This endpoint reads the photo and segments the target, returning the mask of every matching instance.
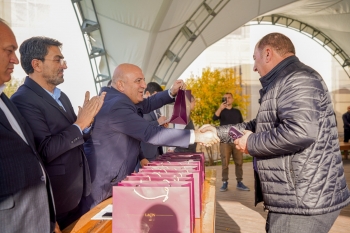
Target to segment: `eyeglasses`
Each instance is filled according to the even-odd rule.
[[[67,61],[62,58],[60,59],[43,59],[43,61],[46,60],[52,61],[59,62],[61,66],[67,65]]]

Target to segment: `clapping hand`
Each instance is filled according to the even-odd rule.
[[[100,110],[104,102],[104,97],[105,99],[106,92],[102,92],[100,96],[95,96],[90,99],[90,94],[88,90],[85,94],[85,98],[84,102],[83,107],[78,107],[79,109],[77,119],[75,123],[79,126],[82,130],[90,126],[93,121],[94,118]]]

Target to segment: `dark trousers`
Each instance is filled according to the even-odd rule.
[[[243,171],[242,167],[243,161],[243,153],[238,150],[235,148],[235,144],[231,143],[221,143],[220,146],[220,150],[222,166],[222,181],[228,181],[229,167],[228,168],[231,155],[235,164],[235,170],[236,180],[238,181],[242,181],[243,179]]]
[[[336,219],[340,213],[340,210],[338,210],[333,212],[321,215],[314,215],[310,216],[300,215],[294,215],[269,212],[267,217],[266,226],[266,232],[269,233],[302,233],[300,232],[307,233],[326,233],[330,230]]]
[[[350,129],[344,129],[344,142],[349,142],[350,138]]]
[[[82,202],[81,200],[77,207],[70,211],[65,213],[57,214],[56,219],[57,222],[61,230],[62,230],[67,227],[75,221],[79,219],[82,215],[83,215],[88,211],[84,211],[83,213],[82,206]]]

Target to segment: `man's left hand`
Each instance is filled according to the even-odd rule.
[[[148,160],[145,158],[141,160],[140,163],[141,167],[143,168],[143,167],[148,165],[149,164],[149,160]]]
[[[248,130],[245,130],[243,131],[244,135],[240,138],[235,140],[234,143],[235,144],[237,149],[246,154],[249,154],[247,146],[247,140],[250,134],[254,133],[253,132]]]
[[[176,80],[172,86],[170,90],[170,93],[174,98],[177,94],[179,89],[185,90],[186,88],[186,84],[182,81],[184,80],[178,79],[180,80]]]

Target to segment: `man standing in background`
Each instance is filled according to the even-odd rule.
[[[141,141],[141,149],[143,153],[144,159],[146,159],[150,162],[155,160],[158,156],[163,154],[163,150],[162,146],[153,145],[145,142]],[[157,109],[147,114],[143,114],[143,118],[148,121],[149,121],[151,125],[160,126],[162,126],[166,120],[166,117],[161,115],[160,109]],[[144,98],[147,98],[159,92],[163,91],[162,87],[157,83],[153,82],[149,82],[144,92]],[[135,170],[137,171],[141,167],[140,164],[140,160]]]
[[[228,190],[229,161],[232,155],[235,166],[235,171],[237,183],[237,189],[245,191],[249,191],[251,190],[242,183],[243,177],[243,153],[236,149],[234,143],[220,143],[220,153],[222,165],[222,178],[223,184],[219,191],[223,192]],[[220,126],[234,124],[242,123],[243,121],[242,115],[240,111],[232,107],[233,99],[232,93],[226,93],[223,97],[223,101],[213,116],[213,120],[220,120]]]
[[[347,107],[347,112],[343,114],[342,119],[343,119],[344,127],[343,125],[344,129],[344,142],[349,142],[350,136],[350,106]]]

